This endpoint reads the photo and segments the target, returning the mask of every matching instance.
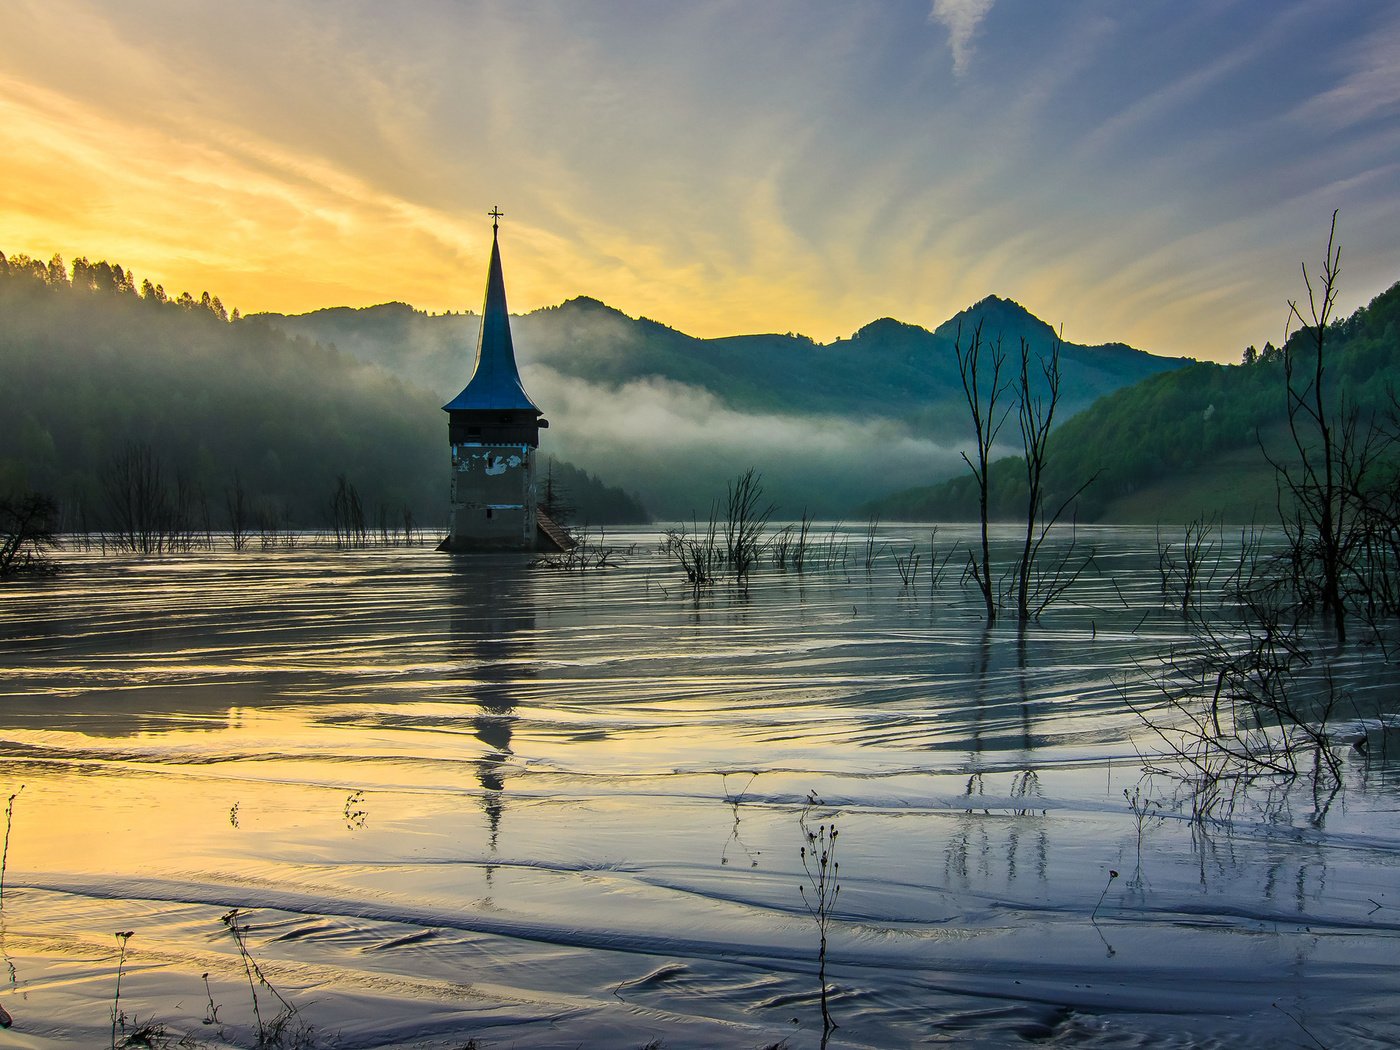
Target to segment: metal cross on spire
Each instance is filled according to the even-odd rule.
[[[498,206],[493,206],[493,208],[490,212],[486,213],[493,218],[493,234],[498,230],[498,221],[500,217],[503,217],[504,213],[500,211]]]

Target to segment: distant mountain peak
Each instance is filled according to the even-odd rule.
[[[951,340],[956,336],[960,321],[965,332],[969,334],[981,321],[983,340],[994,340],[1000,335],[1010,340],[1024,336],[1037,339],[1051,339],[1056,333],[1052,326],[1032,313],[1016,301],[991,294],[953,316],[935,329],[935,334]]]
[[[564,312],[575,312],[602,313],[613,316],[627,317],[623,312],[593,297],[585,295],[580,295],[563,302],[556,307],[547,307],[543,309],[554,309]]]
[[[990,294],[968,308],[974,310],[985,307],[1002,306],[1015,308],[1029,315],[1029,311],[1015,300],[1001,297],[995,294]]]
[[[918,333],[927,334],[927,330],[920,326],[902,322],[890,317],[882,317],[870,322],[855,332],[851,337],[851,341],[874,340],[886,339],[893,337],[898,338],[910,333]]]

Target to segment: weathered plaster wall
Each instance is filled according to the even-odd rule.
[[[525,445],[495,445],[459,444],[452,447],[452,479],[450,497],[449,545],[459,547],[510,547],[533,548],[535,544],[534,450]]]

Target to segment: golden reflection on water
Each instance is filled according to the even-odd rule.
[[[205,931],[220,909],[239,905],[277,916],[261,949],[324,973],[335,1002],[369,981],[493,976],[512,995],[569,996],[582,1017],[607,1014],[619,984],[684,959],[685,980],[635,986],[635,1000],[686,1017],[768,1018],[754,997],[802,1004],[810,937],[798,895],[796,812],[814,791],[841,821],[850,918],[840,933],[844,983],[862,991],[861,1030],[891,1046],[924,1029],[934,986],[1030,1006],[1016,987],[968,972],[1021,973],[1043,1002],[1081,1002],[1105,945],[1082,921],[1110,864],[1132,871],[1134,832],[1120,793],[1137,782],[1135,723],[1122,697],[1151,695],[1142,668],[1182,635],[1180,619],[1161,609],[1148,573],[1087,582],[1076,604],[1033,630],[986,629],[955,584],[931,596],[903,593],[892,570],[762,575],[744,596],[722,590],[693,601],[662,558],[643,549],[620,571],[583,575],[531,571],[520,558],[448,559],[426,550],[306,551],[138,563],[77,555],[59,580],[23,584],[0,611],[0,788],[27,784],[16,804],[3,920],[37,944],[36,923],[70,924],[91,953],[126,909],[150,918],[133,941],[174,960],[211,950]],[[1179,822],[1149,830],[1146,871],[1121,899],[1154,914],[1191,915],[1202,885],[1227,887],[1208,939],[1223,978],[1262,1011],[1289,949],[1252,959],[1236,937],[1242,886],[1304,884],[1301,909],[1275,889],[1267,915],[1288,905],[1320,929],[1351,929],[1369,866],[1392,854],[1393,818],[1367,830],[1381,845],[1300,857],[1264,833],[1197,864]],[[1185,962],[1178,923],[1142,921],[1111,939],[1119,987],[1146,987],[1164,958]],[[1188,1017],[1201,988],[1183,975],[1123,1008]],[[1307,963],[1321,987],[1342,971],[1329,940]],[[1333,818],[1334,833],[1353,834],[1369,805]],[[1357,996],[1397,991],[1378,972]],[[1362,887],[1327,899],[1319,885]]]

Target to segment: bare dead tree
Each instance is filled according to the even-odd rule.
[[[1199,516],[1184,526],[1178,554],[1171,543],[1163,540],[1159,526],[1157,534],[1158,564],[1163,598],[1180,605],[1182,618],[1188,619],[1201,591],[1213,583],[1223,555],[1220,537],[1222,529],[1219,515]]]
[[[163,477],[163,467],[159,457],[147,443],[132,443],[112,460],[104,476],[104,484],[113,525],[113,542],[118,549],[146,555],[164,552],[169,544],[172,509]]]
[[[205,524],[206,545],[209,537],[207,501],[201,489],[193,480],[186,470],[177,468],[175,473],[174,494],[167,530],[170,549],[188,552],[196,546],[197,507],[202,509],[202,518]]]
[[[1326,254],[1315,286],[1304,263],[1301,270],[1308,295],[1308,314],[1305,318],[1296,300],[1289,300],[1289,327],[1296,321],[1310,338],[1284,341],[1284,364],[1288,427],[1297,464],[1273,463],[1282,487],[1292,496],[1293,514],[1284,516],[1294,548],[1316,567],[1303,573],[1299,580],[1314,580],[1324,622],[1332,627],[1340,644],[1346,640],[1346,609],[1343,594],[1343,577],[1351,502],[1341,480],[1343,447],[1355,438],[1355,428],[1338,423],[1349,415],[1345,400],[1332,405],[1326,388],[1327,370],[1326,339],[1338,292],[1341,247],[1336,241],[1337,211],[1333,211]]]
[[[228,516],[231,541],[235,552],[243,552],[247,546],[251,521],[251,515],[245,488],[242,482],[240,472],[234,470],[232,487],[225,490],[225,503]]]
[[[962,457],[972,471],[978,487],[980,531],[980,562],[976,551],[969,551],[969,570],[982,593],[988,624],[995,623],[997,612],[995,586],[991,573],[989,530],[989,466],[994,442],[1009,412],[998,404],[1006,388],[1002,375],[1006,360],[999,337],[994,345],[985,348],[990,353],[991,375],[986,377],[982,360],[982,324],[979,319],[966,350],[962,347],[962,324],[958,324],[954,347],[961,380],[973,425],[975,444],[975,461],[964,451]]]
[[[258,533],[260,549],[265,551],[274,550],[282,540],[281,530],[283,518],[282,509],[263,500],[254,516],[254,522]]]
[[[1253,529],[1242,533],[1239,560],[1227,578],[1219,610],[1194,609],[1193,597],[1213,580],[1215,568],[1209,566],[1212,525],[1200,521],[1187,528],[1179,564],[1158,543],[1164,596],[1173,582],[1180,587],[1182,609],[1194,641],[1188,650],[1170,656],[1162,687],[1164,702],[1156,711],[1138,710],[1145,723],[1157,733],[1169,761],[1154,771],[1178,779],[1187,787],[1196,819],[1227,814],[1242,788],[1262,782],[1282,788],[1298,777],[1311,780],[1315,794],[1328,800],[1342,787],[1342,766],[1334,723],[1344,707],[1356,711],[1357,698],[1347,687],[1353,654],[1343,654],[1350,619],[1359,617],[1384,645],[1381,619],[1396,615],[1400,575],[1400,477],[1393,454],[1400,441],[1400,417],[1389,427],[1365,416],[1332,386],[1327,360],[1341,265],[1334,211],[1322,270],[1312,277],[1303,265],[1308,310],[1290,300],[1288,320],[1302,324],[1282,349],[1289,447],[1287,457],[1266,453],[1277,475],[1280,521],[1287,540],[1275,554],[1266,553]],[[1336,646],[1333,655],[1318,651],[1317,620]]]
[[[331,521],[336,547],[367,547],[369,533],[363,503],[356,487],[342,474],[337,477],[337,486],[330,502]]]
[[[1060,338],[1058,333],[1053,341],[1049,361],[1039,359],[1040,371],[1045,381],[1044,394],[1035,391],[1030,366],[1031,351],[1027,339],[1021,338],[1018,409],[1018,421],[1022,438],[1027,485],[1027,505],[1023,547],[1016,574],[1018,620],[1023,623],[1030,619],[1029,603],[1033,558],[1039,546],[1036,535],[1037,524],[1042,514],[1044,473],[1047,443],[1060,393]]]
[[[1023,546],[1015,571],[1017,616],[1022,625],[1036,618],[1078,578],[1093,561],[1093,550],[1081,555],[1073,541],[1050,567],[1040,567],[1042,549],[1051,531],[1089,485],[1098,477],[1098,471],[1082,482],[1047,515],[1045,507],[1045,475],[1048,459],[1049,439],[1060,394],[1061,383],[1060,354],[1062,336],[1055,333],[1048,360],[1037,355],[1040,375],[1045,384],[1038,390],[1031,364],[1031,350],[1027,339],[1021,338],[1020,369],[1017,383],[1018,419],[1022,442],[1027,485],[1027,497]]]
[[[59,510],[52,497],[36,492],[28,491],[15,496],[0,498],[0,578],[22,574],[50,575],[57,570],[47,556],[47,551],[59,546],[56,525]]]
[[[1237,626],[1220,629],[1208,615],[1190,615],[1192,644],[1168,654],[1158,680],[1162,701],[1158,705],[1126,701],[1161,743],[1158,755],[1147,757],[1146,772],[1184,787],[1194,820],[1228,817],[1241,792],[1256,783],[1286,784],[1301,777],[1311,781],[1315,788],[1334,788],[1341,783],[1342,769],[1334,736],[1336,715],[1351,699],[1333,678],[1329,665],[1316,666],[1297,608],[1266,574],[1264,578],[1242,589],[1243,615]]]

